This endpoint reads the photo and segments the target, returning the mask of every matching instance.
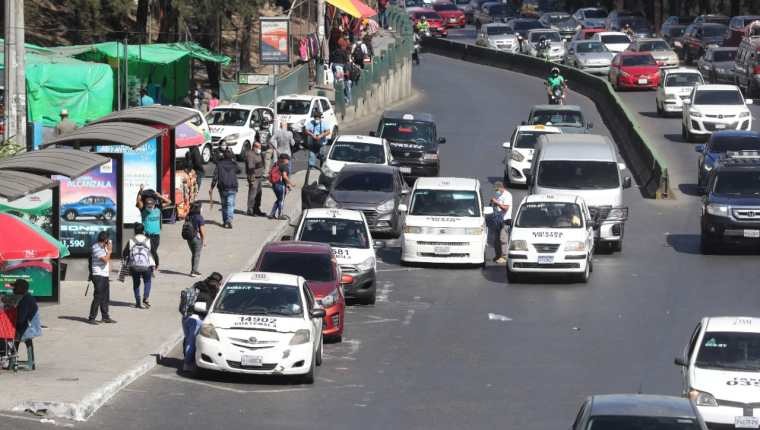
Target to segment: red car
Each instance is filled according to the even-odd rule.
[[[443,1],[439,2],[433,3],[432,8],[434,10],[443,18],[445,23],[448,28],[464,28],[466,24],[466,21],[464,12],[451,2]]]
[[[432,35],[435,36],[447,37],[447,27],[443,18],[435,10],[427,8],[417,7],[406,8],[413,25],[416,26],[423,16],[426,18]]]
[[[624,88],[635,88],[656,89],[660,81],[660,69],[652,55],[646,52],[630,52],[626,51],[615,56],[612,60],[608,77],[610,82],[616,90]]]
[[[345,300],[338,267],[331,248],[328,244],[312,242],[296,241],[284,241],[280,242],[271,242],[265,245],[260,254],[253,271],[260,271],[291,274],[301,276],[306,280],[312,293],[325,310],[326,314],[323,321],[323,333],[325,340],[340,342],[344,331],[345,315]]]

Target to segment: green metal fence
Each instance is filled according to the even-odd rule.
[[[267,106],[272,102],[274,94],[274,90],[272,86],[263,86],[242,93],[238,93],[238,85],[234,82],[225,82],[221,84],[222,99],[242,104]],[[293,94],[303,94],[308,92],[309,88],[309,71],[306,63],[296,67],[288,73],[278,78],[277,85],[278,95]]]

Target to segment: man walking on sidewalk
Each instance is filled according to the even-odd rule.
[[[93,285],[93,297],[87,322],[93,325],[97,324],[96,319],[99,308],[103,323],[115,323],[116,321],[111,319],[109,313],[110,289],[109,279],[110,271],[110,260],[112,252],[112,244],[107,231],[101,231],[98,235],[96,243],[92,245],[92,250],[90,260],[90,275]]]
[[[265,165],[260,142],[255,142],[252,150],[248,151],[245,162],[247,179],[249,187],[247,201],[247,215],[252,216],[265,216],[266,214],[262,212],[260,207],[262,191],[262,183],[265,178]]]
[[[280,123],[280,128],[275,131],[270,139],[270,145],[274,148],[275,156],[279,158],[280,154],[286,154],[290,157],[292,157],[292,149],[295,145],[293,134],[287,127],[287,122],[283,120]]]
[[[240,173],[240,169],[234,159],[234,154],[229,148],[224,151],[224,158],[218,162],[214,171],[213,177],[209,193],[209,199],[213,201],[213,189],[218,186],[222,209],[223,228],[231,229],[234,215],[236,194],[238,190],[238,180],[236,175]]]
[[[144,192],[144,186],[141,184],[137,195],[136,206],[140,211],[144,228],[144,233],[150,241],[151,247],[151,252],[155,265],[153,276],[159,269],[159,257],[158,250],[160,243],[160,237],[162,221],[162,213],[159,201],[164,204],[172,203],[169,199],[151,190]]]

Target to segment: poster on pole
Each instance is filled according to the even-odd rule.
[[[262,64],[271,65],[286,64],[290,64],[289,24],[288,17],[262,17],[260,20],[260,60]]]
[[[103,154],[112,158],[109,162],[94,168],[83,175],[73,180],[67,177],[53,176],[60,183],[60,239],[69,249],[72,256],[78,257],[90,255],[92,245],[97,241],[98,234],[102,231],[108,231],[116,253],[121,249],[121,216],[123,205],[120,194],[122,154]]]

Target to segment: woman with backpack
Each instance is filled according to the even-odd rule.
[[[196,277],[202,274],[198,271],[202,248],[205,246],[205,232],[204,228],[205,220],[201,214],[202,204],[199,202],[195,202],[191,205],[189,213],[182,227],[182,238],[186,240],[191,252],[191,268],[190,277]]]
[[[149,298],[151,289],[153,271],[156,265],[152,255],[151,246],[151,241],[145,234],[145,229],[144,225],[140,223],[136,223],[134,228],[135,236],[129,240],[122,254],[128,256],[127,260],[129,269],[133,282],[133,289],[136,308],[150,308]],[[140,286],[141,280],[144,285],[142,303],[140,299]]]
[[[278,158],[278,163],[271,168],[269,175],[269,179],[276,197],[276,200],[268,217],[270,219],[286,220],[288,218],[283,215],[284,207],[284,202],[286,191],[292,188],[292,184],[289,178],[289,163],[290,157],[286,154],[281,154]]]

